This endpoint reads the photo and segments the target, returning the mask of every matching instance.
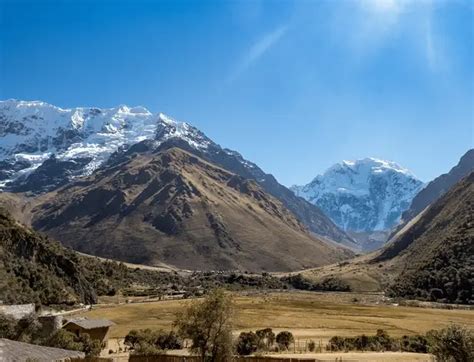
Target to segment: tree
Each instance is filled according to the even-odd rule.
[[[174,324],[177,328],[179,336],[192,340],[191,351],[200,355],[204,361],[215,362],[225,362],[232,359],[232,326],[233,304],[231,295],[225,294],[223,290],[217,289],[208,294],[203,301],[191,303],[186,310],[177,314]]]
[[[259,340],[256,334],[252,332],[242,332],[239,336],[236,346],[237,353],[242,356],[250,355],[251,354],[257,351],[257,350],[259,346],[258,344]]]
[[[474,361],[474,333],[460,326],[452,325],[448,327],[440,330],[433,330],[427,333],[427,337],[430,346],[429,350],[433,354],[441,361],[447,361],[463,362]]]
[[[294,342],[294,338],[291,332],[287,331],[281,331],[276,337],[276,341],[280,348],[282,349],[286,349],[287,350],[289,348],[290,344]]]
[[[308,344],[308,349],[310,352],[314,352],[316,348],[316,343],[312,340],[310,340]]]
[[[264,328],[266,329],[257,330],[256,333],[257,336],[259,341],[259,348],[269,350],[274,343],[275,341],[275,335],[272,330],[271,328]]]

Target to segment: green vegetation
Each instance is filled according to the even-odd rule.
[[[237,354],[242,355],[249,355],[255,352],[266,352],[271,351],[273,346],[276,339],[274,334],[271,328],[266,328],[255,331],[255,333],[251,331],[249,332],[242,332],[239,336],[236,342],[236,350]]]
[[[430,346],[429,351],[436,356],[438,361],[455,362],[467,362],[474,361],[474,334],[472,330],[468,330],[459,326],[453,325],[441,330],[434,330],[427,333],[427,337]]]
[[[474,304],[473,292],[474,278],[474,264],[472,260],[474,253],[474,246],[472,235],[464,235],[460,232],[457,236],[452,236],[443,243],[436,252],[429,260],[420,263],[401,274],[390,287],[388,291],[388,295],[394,297],[400,297],[449,303]]]
[[[124,343],[132,349],[134,355],[156,355],[162,353],[166,350],[173,349],[179,349],[183,348],[183,342],[174,331],[166,332],[162,330],[154,331],[147,329],[140,330],[132,330],[125,338]]]
[[[232,330],[233,302],[231,296],[224,293],[222,289],[217,289],[210,292],[202,302],[196,301],[192,303],[183,311],[177,313],[175,323],[179,335],[184,339],[186,338],[192,340],[191,351],[201,356],[203,361],[216,362],[225,362],[231,360],[233,355]]]
[[[276,342],[281,350],[288,350],[289,346],[293,343],[294,343],[294,338],[292,333],[288,331],[283,331],[279,333],[278,333],[276,337]]]
[[[250,355],[258,350],[259,344],[259,339],[255,333],[253,332],[241,332],[237,340],[236,345],[236,350],[237,354],[243,356]]]
[[[331,338],[326,348],[330,351],[391,351],[398,351],[420,353],[431,353],[435,355],[438,361],[455,362],[468,362],[474,360],[474,336],[473,332],[457,325],[452,325],[443,329],[430,331],[425,335],[420,335],[404,336],[400,338],[391,338],[385,330],[378,330],[375,336],[362,335],[354,337],[345,337],[335,336]]]
[[[320,282],[314,282],[310,280],[305,278],[301,274],[297,274],[282,278],[282,280],[286,282],[296,289],[311,291],[334,291],[347,292],[351,291],[350,286],[346,282],[342,280],[337,278],[331,277],[326,278]]]
[[[419,220],[396,240],[386,248],[382,252],[374,261],[377,262],[387,260],[401,254],[405,254],[404,270],[394,281],[388,290],[389,296],[452,303],[473,304],[474,266],[474,172],[467,177],[461,181],[446,194],[432,205],[420,216]]]
[[[45,335],[43,326],[38,320],[36,315],[30,315],[18,320],[0,313],[0,338],[5,338],[18,341],[40,345],[60,348],[85,352],[89,356],[98,356],[102,348],[100,341],[91,339],[88,333],[84,333],[78,336],[68,331],[60,329],[52,335]]]
[[[354,337],[345,337],[335,336],[330,339],[326,348],[330,351],[349,351],[353,350],[366,351],[393,351],[397,350],[397,342],[392,338],[383,330],[379,329],[375,336],[370,336],[362,335]]]
[[[0,209],[0,299],[5,303],[67,304],[82,303],[92,303],[96,301],[96,295],[91,285],[84,276],[84,271],[78,261],[78,257],[75,253],[48,239],[16,223],[5,210]]]
[[[82,333],[78,336],[71,332],[61,329],[53,334],[49,339],[41,344],[51,347],[59,348],[78,351],[84,352],[88,356],[97,356],[100,354],[102,347],[100,341],[92,339],[87,333]]]

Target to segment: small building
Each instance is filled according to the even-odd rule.
[[[71,332],[79,336],[80,334],[85,333],[89,334],[92,339],[96,339],[103,343],[107,343],[109,332],[111,326],[116,325],[113,322],[105,319],[92,319],[80,318],[78,319],[73,319],[69,320],[63,325],[63,329]]]
[[[58,361],[62,362],[69,361],[73,359],[85,358],[85,353],[57,348],[41,346],[0,338],[0,361],[13,361],[17,362],[36,361],[40,362],[47,361]]]

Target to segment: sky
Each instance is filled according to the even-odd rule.
[[[236,150],[287,185],[304,184],[335,163],[370,156],[394,161],[409,169],[424,182],[450,170],[468,149],[474,147],[474,0],[389,0],[215,1],[201,0],[147,1],[143,0],[115,1],[48,1],[0,0],[0,99],[42,100],[64,108],[80,106],[114,107],[120,104],[144,106],[154,112],[163,112],[178,120],[186,121],[197,127],[222,146]]]

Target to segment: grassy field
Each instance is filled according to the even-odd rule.
[[[235,326],[236,332],[244,330],[254,330],[259,328],[270,327],[277,331],[290,330],[299,340],[312,339],[325,343],[333,335],[351,336],[361,334],[374,334],[378,328],[384,329],[394,336],[401,336],[407,334],[424,333],[431,329],[441,328],[452,323],[462,324],[474,329],[474,311],[458,310],[448,310],[395,306],[382,304],[376,304],[379,297],[346,293],[315,293],[293,292],[291,293],[272,293],[246,296],[240,295],[235,298],[236,306]],[[174,314],[190,301],[171,300],[158,302],[125,304],[96,308],[81,315],[91,318],[107,318],[117,323],[111,331],[111,337],[123,337],[132,329],[145,328],[160,329],[170,329],[174,318]],[[356,297],[359,302],[352,302]]]

